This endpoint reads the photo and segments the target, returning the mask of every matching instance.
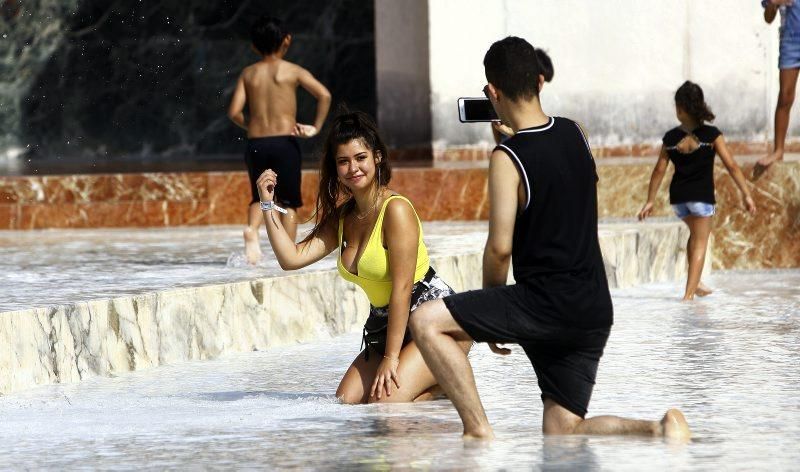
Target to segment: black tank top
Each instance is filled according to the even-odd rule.
[[[533,287],[533,302],[545,306],[552,315],[572,325],[595,326],[610,325],[614,316],[598,239],[596,186],[598,179],[594,160],[585,137],[577,123],[565,118],[551,117],[546,125],[520,130],[512,137],[495,148],[505,152],[518,168],[526,196],[515,223],[513,239],[512,260],[515,281]]]
[[[670,204],[676,204],[690,202],[716,203],[713,177],[714,161],[716,153],[713,143],[721,133],[716,127],[704,124],[689,133],[678,127],[667,132],[663,138],[663,143],[669,158],[675,166],[675,171],[670,186]],[[697,139],[698,147],[691,152],[686,153],[679,150],[678,145],[683,139],[693,134]]]

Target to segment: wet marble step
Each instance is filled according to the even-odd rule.
[[[283,273],[266,254],[264,263],[257,268],[236,267],[238,228],[214,228],[119,231],[102,230],[25,233],[25,237],[3,242],[1,301],[17,294],[14,308],[0,310],[0,394],[44,384],[79,381],[84,378],[142,369],[182,361],[214,358],[226,353],[268,349],[361,329],[369,305],[361,290],[339,277],[330,258],[305,271]],[[685,242],[688,235],[683,223],[667,222],[634,223],[622,222],[601,225],[599,233],[611,287],[627,287],[646,282],[676,280],[685,277]],[[434,267],[458,291],[481,287],[481,257],[487,226],[484,222],[425,224],[425,231]],[[48,270],[62,279],[68,290],[45,278],[37,283],[38,273]],[[14,285],[10,273],[23,280]],[[27,306],[18,294],[22,293],[29,297]],[[137,270],[151,274],[137,279]],[[111,267],[115,270],[103,274],[102,267]],[[208,253],[218,254],[210,263]],[[93,282],[101,288],[93,292]],[[235,261],[226,266],[226,259]]]

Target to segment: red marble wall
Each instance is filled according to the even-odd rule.
[[[433,150],[433,158],[435,162],[471,162],[485,160],[492,147],[488,146],[459,146]],[[593,147],[592,151],[595,158],[600,159],[615,157],[643,157],[650,158],[658,154],[660,147],[660,143],[653,144],[640,144],[600,147]],[[767,153],[771,144],[765,142],[731,141],[726,143],[733,155],[758,155]],[[787,152],[792,153],[800,152],[800,141],[789,140],[786,145]]]
[[[0,229],[86,228],[99,227],[164,226],[221,224],[243,224],[246,220],[246,209],[250,199],[250,188],[246,172],[213,173],[166,173],[51,176],[0,177]],[[423,168],[409,168],[394,170],[393,187],[418,203],[420,216],[427,220],[465,220],[487,218],[485,170],[480,168],[451,170]],[[303,171],[302,192],[305,205],[300,212],[301,217],[308,218],[312,214],[318,180],[316,171]]]
[[[0,177],[0,229],[20,229],[243,224],[246,220],[246,208],[250,198],[249,184],[245,172],[213,173],[172,173],[13,177]],[[774,166],[758,182],[749,184],[759,209],[758,215],[752,218],[740,210],[740,198],[732,180],[720,165],[716,172],[718,213],[714,220],[715,245],[712,258],[715,268],[745,268],[800,267],[800,159],[790,157],[788,161]],[[391,188],[411,198],[423,220],[475,220],[488,218],[487,175],[484,163],[463,168],[395,168]],[[653,162],[652,158],[598,159],[600,180],[598,191],[600,218],[634,217],[644,202]],[[317,180],[316,171],[304,171],[302,190],[306,205],[299,214],[307,219],[313,210]],[[655,216],[672,216],[668,205],[667,176],[660,192]],[[747,176],[751,172],[752,163],[742,166]]]

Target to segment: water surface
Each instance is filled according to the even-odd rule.
[[[796,469],[800,463],[800,296],[800,271],[720,272],[709,280],[719,290],[712,296],[693,303],[680,303],[681,285],[665,284],[613,291],[617,319],[601,365],[589,415],[620,414],[654,420],[672,406],[683,408],[696,436],[692,443],[683,447],[652,438],[596,437],[543,437],[540,430],[541,404],[533,371],[519,348],[509,357],[498,357],[479,344],[471,356],[480,390],[499,439],[487,446],[466,445],[460,438],[461,424],[448,400],[422,404],[349,406],[336,403],[333,395],[341,375],[358,350],[357,334],[275,350],[232,355],[215,360],[174,365],[108,378],[94,378],[75,385],[51,385],[0,397],[0,468],[100,468],[104,469],[231,468],[385,469],[390,468],[579,470],[583,469],[766,470]]]

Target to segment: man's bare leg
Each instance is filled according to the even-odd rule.
[[[464,426],[464,438],[489,440],[495,437],[478,394],[472,369],[465,353],[457,342],[471,339],[453,318],[442,300],[434,300],[425,303],[414,311],[409,320],[414,339],[426,363],[433,373],[442,388],[457,410]]]
[[[607,415],[584,419],[563,407],[548,397],[544,402],[543,425],[543,434],[575,434],[598,435],[630,435],[660,437],[684,441],[690,439],[691,435],[688,425],[681,411],[677,409],[669,409],[660,421],[637,420]]]
[[[259,242],[259,229],[263,221],[263,214],[260,208],[260,202],[250,203],[248,210],[248,225],[243,232],[245,247],[245,255],[246,259],[249,264],[255,264],[259,262],[262,255]]]
[[[775,162],[783,159],[786,135],[788,130],[791,110],[795,98],[796,86],[799,69],[781,69],[779,73],[779,95],[774,118],[774,146],[773,151],[759,160],[754,169],[753,177],[756,179],[762,175],[767,168]]]
[[[690,236],[687,245],[688,272],[685,292],[683,300],[692,300],[698,289],[705,260],[709,237],[711,230],[711,217],[688,216],[683,219],[690,229]]]

